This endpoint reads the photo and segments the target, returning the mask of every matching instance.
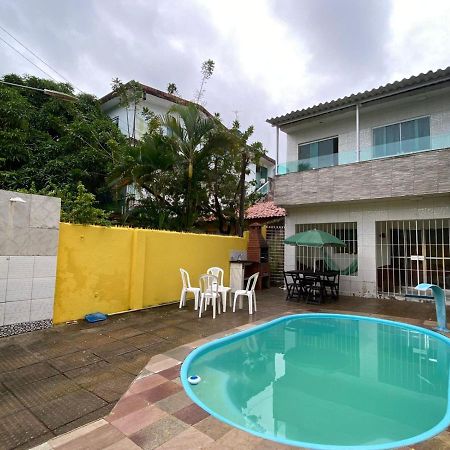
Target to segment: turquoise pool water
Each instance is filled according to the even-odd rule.
[[[450,422],[449,403],[449,382],[450,340],[436,333],[421,328],[390,321],[356,316],[329,314],[305,314],[284,317],[241,333],[204,345],[190,354],[183,364],[181,374],[183,386],[190,397],[199,405],[218,419],[256,435],[282,443],[317,449],[354,448],[363,449],[383,449],[412,444],[427,439],[445,429]],[[188,383],[187,376],[199,375],[203,381],[194,386]]]

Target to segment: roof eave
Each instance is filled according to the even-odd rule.
[[[349,108],[354,107],[358,104],[360,105],[387,98],[432,86],[445,83],[450,81],[450,75],[442,78],[422,82],[412,86],[408,86],[396,89],[392,91],[376,95],[364,97],[364,93],[360,94],[361,95],[355,94],[349,97],[360,97],[339,106],[325,109],[294,117],[291,116],[303,112],[301,110],[287,114],[283,116],[268,119],[265,121],[273,126],[280,127],[305,120],[327,114],[344,110]],[[319,105],[311,107],[311,109],[316,109]],[[334,101],[338,102],[339,100]]]

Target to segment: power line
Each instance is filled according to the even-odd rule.
[[[7,34],[26,50],[30,53],[41,62],[55,73],[65,81],[70,84],[74,86],[79,92],[84,93],[81,89],[71,82],[64,76],[37,54],[24,44],[18,39],[10,32],[7,30],[1,25],[0,24],[0,29],[4,31]],[[20,54],[24,56],[24,55],[20,53]]]
[[[42,72],[53,80],[53,81],[58,82],[54,77],[49,74],[44,70],[27,57],[4,39],[0,36],[0,40],[4,42],[7,45],[13,50],[25,59]]]

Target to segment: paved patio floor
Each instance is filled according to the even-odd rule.
[[[266,447],[268,441],[254,442],[244,433],[229,429],[207,416],[186,400],[176,379],[179,362],[183,360],[191,347],[186,345],[203,338],[250,323],[289,312],[327,310],[380,315],[419,325],[432,326],[435,319],[434,304],[353,298],[341,298],[339,302],[314,307],[284,300],[284,291],[274,288],[258,294],[258,312],[250,317],[245,309],[234,313],[228,311],[213,321],[209,314],[199,320],[194,313],[191,301],[186,308],[179,310],[177,304],[110,317],[106,322],[95,324],[78,323],[1,339],[0,348],[0,448],[5,450],[31,448],[69,431],[94,421],[89,427],[98,428],[95,437],[103,432],[115,442],[123,441],[120,447],[94,444],[94,448],[140,448],[134,441],[124,441],[125,433],[109,436],[112,417],[119,419],[116,408],[113,415],[109,414],[119,398],[125,393],[138,374],[153,372],[146,383],[154,383],[157,377],[167,387],[154,391],[155,398],[148,399],[144,408],[154,408],[153,403],[168,399],[146,416],[159,423],[158,429],[178,429],[175,435],[171,432],[162,436],[150,446],[141,448],[155,448],[163,445],[182,432],[204,439],[209,436],[208,443],[219,441],[224,434],[233,433],[235,444],[243,440],[241,448],[277,448],[273,443]],[[433,447],[423,444],[414,448],[450,448],[447,441],[434,441]],[[136,433],[160,435],[149,424],[145,423]],[[167,367],[147,366],[168,358],[173,363]],[[68,445],[61,436],[54,446],[72,448],[73,444],[79,445],[80,441]],[[128,408],[121,422],[130,423]],[[154,414],[158,410],[162,411],[161,418]],[[152,389],[156,386],[145,386],[145,390]],[[188,423],[196,418],[195,424]]]

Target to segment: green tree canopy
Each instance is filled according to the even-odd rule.
[[[33,186],[38,191],[63,188],[77,196],[79,182],[83,183],[87,191],[95,195],[95,199],[104,207],[112,202],[111,191],[106,182],[106,178],[122,152],[127,146],[127,141],[114,124],[102,111],[98,102],[93,96],[83,94],[77,95],[78,101],[70,102],[46,95],[42,92],[0,84],[0,188],[12,190],[29,189]],[[72,87],[68,84],[55,82],[31,76],[5,75],[3,81],[41,89],[49,89],[75,95]]]
[[[194,103],[187,106],[174,105],[166,116],[149,116],[149,132],[137,146],[129,149],[114,170],[112,183],[120,188],[133,185],[135,190],[129,201],[130,208],[126,220],[135,225],[182,230],[192,230],[200,219],[211,218],[218,221],[220,233],[228,234],[240,224],[239,212],[244,210],[250,200],[254,200],[254,196],[248,195],[248,183],[244,182],[251,162],[256,162],[264,152],[260,143],[249,145],[247,141],[253,132],[252,127],[241,133],[238,123],[230,130],[223,125],[217,117],[206,116]]]

